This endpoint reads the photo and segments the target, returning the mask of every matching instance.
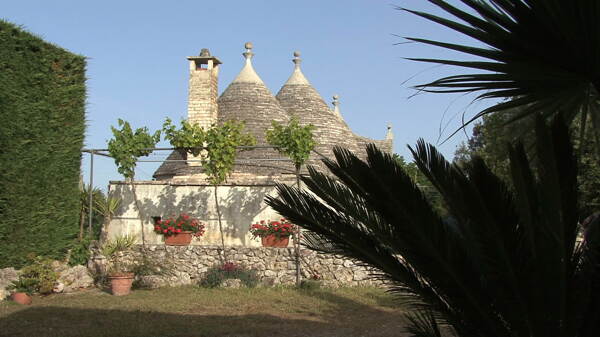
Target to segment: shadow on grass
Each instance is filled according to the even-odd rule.
[[[201,337],[237,336],[241,337],[274,336],[288,337],[305,336],[331,337],[338,336],[402,336],[401,314],[396,311],[383,310],[325,291],[305,291],[305,296],[317,297],[331,304],[316,314],[308,310],[299,309],[296,313],[259,312],[250,314],[223,314],[223,310],[216,314],[210,314],[211,308],[202,308],[202,312],[195,311],[179,313],[171,312],[165,313],[152,310],[122,310],[94,308],[69,308],[52,304],[48,306],[33,306],[19,310],[0,318],[0,336],[23,337],[76,337],[124,336],[139,337]]]

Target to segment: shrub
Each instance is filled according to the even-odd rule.
[[[174,275],[173,267],[172,266],[150,258],[146,256],[142,256],[140,259],[136,259],[132,268],[132,272],[137,276],[135,277],[144,276],[156,275],[161,276],[170,275]],[[139,279],[134,280],[133,287],[136,288],[141,288],[143,287]]]
[[[0,268],[12,266],[19,268],[27,263],[26,254],[31,253],[56,259],[63,258],[78,230],[79,208],[79,196],[78,189],[85,124],[85,58],[48,43],[10,23],[0,19],[0,114]]]
[[[37,284],[37,281],[33,279],[28,279],[20,278],[17,280],[12,282],[12,284],[8,286],[8,290],[10,290],[15,293],[26,293],[27,295],[31,295],[35,292],[35,288]]]
[[[246,287],[253,288],[257,286],[259,282],[259,278],[255,271],[236,264],[232,262],[226,262],[224,264],[210,268],[200,282],[200,286],[210,288],[218,287],[225,279],[239,279]]]
[[[52,260],[44,257],[33,257],[31,263],[25,266],[21,271],[19,279],[21,285],[27,285],[31,288],[31,292],[44,294],[52,292],[59,275],[54,270],[52,266]]]
[[[91,240],[88,236],[81,241],[77,240],[73,242],[69,257],[68,263],[70,266],[81,265],[86,265],[90,257],[90,251],[89,247],[91,242]]]

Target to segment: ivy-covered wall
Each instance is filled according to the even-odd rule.
[[[85,125],[85,58],[48,43],[13,24],[0,20],[0,268],[8,266],[20,267],[26,260],[26,256],[31,253],[57,258],[63,257],[78,230],[78,184]]]

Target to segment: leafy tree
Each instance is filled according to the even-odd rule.
[[[600,135],[600,117],[598,99],[600,87],[600,31],[597,19],[600,15],[600,7],[597,0],[459,0],[469,9],[463,9],[453,6],[446,0],[427,0],[457,20],[448,19],[425,12],[403,9],[409,12],[446,27],[482,43],[485,47],[457,44],[419,38],[407,38],[412,41],[460,52],[476,58],[472,60],[415,58],[412,60],[467,68],[475,73],[449,76],[416,87],[422,90],[431,92],[480,93],[477,99],[512,99],[497,103],[475,115],[467,124],[484,115],[517,107],[523,108],[522,113],[512,118],[517,119],[540,112],[546,117],[562,112],[569,123],[580,113],[582,122],[590,115],[597,140]]]
[[[240,146],[249,146],[254,145],[256,141],[253,136],[244,132],[244,123],[235,121],[227,121],[219,125],[213,125],[210,129],[206,130],[195,124],[191,124],[186,121],[181,121],[181,127],[177,129],[168,118],[163,125],[165,136],[173,146],[196,156],[200,156],[203,170],[208,175],[209,181],[214,188],[214,195],[223,252],[223,258],[225,261],[225,248],[220,207],[218,200],[218,185],[224,182],[230,174],[234,167],[237,150]]]
[[[114,137],[108,141],[108,149],[111,156],[114,160],[118,170],[130,184],[134,198],[135,207],[138,211],[138,217],[140,222],[142,237],[142,243],[145,249],[145,244],[144,221],[134,182],[135,176],[135,170],[138,158],[142,156],[148,156],[152,151],[156,144],[160,139],[160,129],[153,134],[149,134],[147,127],[137,128],[134,132],[128,122],[119,119],[118,124],[121,128],[110,127]]]
[[[202,128],[197,124],[190,124],[187,120],[182,120],[180,129],[177,129],[175,125],[173,125],[171,120],[168,117],[163,124],[163,132],[165,139],[169,141],[171,145],[188,153],[197,156],[201,153],[203,146],[205,134]]]
[[[236,121],[227,121],[220,125],[213,125],[213,127],[205,131],[204,141],[207,153],[202,160],[202,164],[204,171],[209,177],[209,182],[214,186],[214,195],[223,252],[223,260],[226,260],[224,240],[220,208],[218,200],[218,185],[224,182],[233,170],[238,147],[243,146],[251,146],[256,144],[255,138],[251,135],[244,132],[244,123]]]
[[[455,153],[455,161],[460,165],[464,162],[468,162],[471,157],[476,156],[483,158],[492,171],[507,182],[510,177],[510,166],[509,155],[507,151],[507,144],[515,142],[518,137],[522,140],[529,155],[534,159],[533,163],[537,166],[535,151],[535,137],[532,130],[536,121],[530,117],[524,118],[507,125],[506,122],[516,115],[520,113],[521,109],[512,109],[503,114],[493,114],[485,116],[474,125],[472,137],[467,144],[462,144]],[[600,209],[600,163],[594,152],[595,141],[593,137],[585,137],[582,144],[580,137],[576,137],[574,144],[579,159],[578,182],[578,189],[580,193],[580,199],[582,218]],[[570,128],[572,134],[576,135],[581,133],[581,125],[580,121],[575,121]]]
[[[492,173],[481,158],[476,156],[462,168],[447,162],[435,148],[420,141],[412,151],[416,165],[442,195],[452,219],[444,220],[433,208],[422,191],[391,155],[382,152],[372,145],[367,147],[367,160],[363,161],[349,151],[339,148],[334,149],[335,161],[324,161],[336,178],[309,168],[309,176],[302,178],[309,191],[281,184],[277,186],[279,198],[268,198],[267,203],[282,215],[311,231],[305,241],[308,247],[317,251],[345,255],[375,268],[393,283],[392,291],[398,292],[415,311],[408,313],[409,330],[413,336],[440,336],[443,330],[460,337],[561,336],[593,337],[600,329],[600,227],[600,216],[590,220],[583,226],[578,225],[577,164],[565,123],[558,119],[548,128],[540,118],[536,123],[537,178],[522,143],[510,147],[510,161],[513,190]]]
[[[417,164],[414,162],[406,162],[403,156],[401,156],[395,153],[391,156],[403,170],[423,192],[427,199],[435,210],[442,216],[446,216],[447,212],[443,200],[441,196],[430,181],[427,178],[418,168]]]
[[[277,147],[278,152],[289,157],[294,162],[296,181],[298,188],[300,188],[300,172],[301,168],[309,158],[311,151],[316,147],[316,142],[312,133],[315,127],[311,124],[305,126],[301,126],[297,117],[293,116],[290,120],[287,125],[283,125],[275,121],[272,121],[272,129],[267,130],[266,134],[266,138],[269,144]],[[301,235],[299,226],[295,238],[296,270],[296,284],[300,287],[300,239]]]

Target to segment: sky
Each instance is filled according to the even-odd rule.
[[[207,48],[222,61],[219,77],[219,92],[223,91],[243,67],[244,42],[251,41],[254,46],[254,68],[274,95],[293,71],[292,52],[301,51],[303,73],[328,104],[335,93],[339,95],[341,113],[354,133],[371,138],[384,139],[388,122],[393,126],[395,152],[411,159],[407,145],[414,145],[420,137],[436,145],[448,158],[452,158],[457,144],[467,139],[468,129],[443,142],[450,134],[461,126],[461,118],[471,116],[489,104],[473,101],[473,96],[445,94],[418,93],[412,86],[456,73],[460,70],[409,61],[406,57],[461,57],[437,48],[407,42],[402,37],[421,37],[460,43],[472,42],[447,29],[395,8],[399,6],[441,14],[440,10],[422,0],[291,0],[147,1],[72,1],[62,0],[44,1],[21,0],[1,2],[0,18],[16,24],[48,41],[87,58],[86,148],[105,148],[112,135],[110,129],[121,118],[130,122],[133,127],[147,126],[151,131],[159,129],[166,117],[178,122],[187,115],[188,56],[198,55],[202,48]],[[105,190],[109,180],[122,180],[111,158],[94,157],[94,185]],[[136,179],[150,179],[159,163],[140,163],[136,172]],[[84,181],[89,182],[89,155],[84,153],[82,167]],[[164,155],[156,154],[151,159],[162,159]],[[169,146],[163,141],[159,146]]]

